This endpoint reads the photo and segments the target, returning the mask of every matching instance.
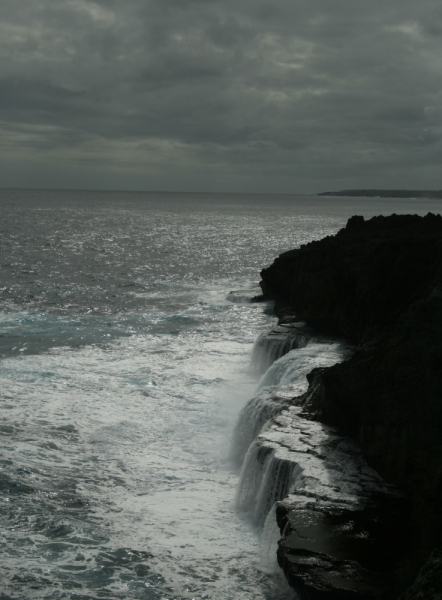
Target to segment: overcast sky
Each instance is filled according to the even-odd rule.
[[[364,187],[442,189],[442,2],[436,0],[140,0],[0,0],[0,121],[0,187],[35,187],[230,192],[305,193]]]

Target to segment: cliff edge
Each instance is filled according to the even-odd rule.
[[[369,464],[388,482],[400,486],[410,506],[411,526],[405,558],[398,576],[398,589],[404,592],[403,600],[424,597],[428,600],[442,598],[440,561],[434,558],[442,543],[442,216],[430,214],[424,217],[409,215],[378,216],[366,221],[358,215],[349,219],[347,226],[334,235],[280,255],[271,266],[261,272],[263,297],[275,300],[275,312],[282,319],[292,314],[325,332],[346,338],[358,346],[351,359],[329,368],[315,370],[309,375],[310,387],[304,402],[304,416],[338,428],[340,432],[357,439]]]

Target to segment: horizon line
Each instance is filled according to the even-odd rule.
[[[237,192],[233,191],[229,192],[219,191],[221,192],[199,191],[182,191],[160,190],[142,190],[120,189],[90,188],[62,188],[28,187],[4,187],[0,186],[0,191],[16,190],[17,191],[52,191],[75,192],[99,192],[132,193],[137,193],[180,194],[191,194],[246,195],[258,195],[303,196],[316,196],[320,193],[300,193],[292,192],[288,193],[278,192]]]

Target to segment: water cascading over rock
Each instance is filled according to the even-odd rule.
[[[245,459],[238,488],[236,503],[238,509],[250,513],[255,524],[262,526],[270,510],[276,502],[283,499],[295,486],[297,478],[300,472],[295,462],[277,453],[278,445],[264,444],[259,436],[256,441],[251,445]]]
[[[395,522],[400,496],[396,488],[387,485],[366,463],[357,444],[338,435],[334,428],[307,419],[303,413],[303,405],[307,398],[307,374],[316,367],[330,366],[347,358],[352,353],[349,348],[338,342],[305,339],[304,345],[291,350],[278,360],[266,359],[273,363],[262,378],[257,396],[248,402],[240,414],[232,443],[231,454],[237,465],[243,462],[236,500],[237,508],[256,525],[272,531],[268,520],[273,514],[278,523],[280,536],[277,558],[290,584],[305,598],[314,600],[321,598],[376,599],[389,584],[389,561],[385,561],[386,569],[376,557],[380,550],[374,540],[379,537],[379,526],[387,531],[386,521]],[[387,506],[384,522],[380,523],[380,505]],[[382,544],[391,551],[391,546],[383,538]],[[379,522],[373,525],[376,507]],[[270,343],[267,348],[273,357],[274,349]],[[285,347],[279,332],[279,347]],[[349,547],[356,549],[356,556],[348,551]],[[260,345],[260,352],[264,354],[266,346]],[[260,357],[261,364],[265,364],[265,357]]]
[[[302,395],[308,388],[307,374],[315,368],[329,366],[341,361],[351,353],[351,349],[335,341],[326,340],[318,341],[319,337],[309,338],[305,332],[300,335],[293,332],[293,328],[281,328],[278,334],[278,344],[272,337],[273,330],[268,334],[273,343],[257,346],[258,342],[267,339],[264,334],[260,335],[253,349],[252,356],[258,357],[258,364],[270,364],[259,383],[257,395],[248,402],[240,413],[233,435],[230,452],[230,459],[240,468],[250,445],[266,423],[294,398]],[[280,352],[295,341],[300,344],[275,361],[271,358],[275,355],[275,348]],[[256,371],[256,363],[252,357],[251,368]],[[283,339],[284,331],[290,342],[285,343]],[[271,353],[270,357],[266,356],[266,352]]]
[[[250,366],[252,371],[256,373],[263,373],[277,360],[295,348],[301,348],[306,346],[311,340],[311,335],[309,336],[305,323],[297,323],[289,325],[280,325],[267,332],[262,333],[256,341],[253,348]]]

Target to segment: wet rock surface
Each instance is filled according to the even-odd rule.
[[[282,501],[277,503],[276,514],[278,525],[283,535],[279,545],[278,560],[292,586],[305,598],[379,598],[394,587],[392,554],[399,557],[404,539],[406,510],[397,487],[387,485],[374,470],[368,466],[358,445],[349,438],[340,436],[335,429],[302,417],[302,407],[292,405],[275,417],[256,442],[262,451],[268,448],[269,456],[263,479],[273,472],[273,486],[281,464],[293,464],[288,496],[281,490]]]
[[[304,398],[303,417],[337,427],[339,432],[356,438],[368,462],[388,482],[400,486],[410,506],[410,527],[402,558],[396,546],[397,532],[386,527],[385,546],[392,548],[388,556],[380,560],[376,569],[358,553],[356,547],[337,544],[347,552],[332,554],[329,547],[293,544],[290,529],[301,532],[297,539],[317,539],[314,534],[321,529],[332,545],[337,536],[339,520],[344,513],[307,508],[296,502],[282,504],[277,515],[284,528],[284,538],[280,545],[279,558],[290,582],[308,598],[377,597],[399,597],[402,591],[404,600],[411,600],[413,582],[435,548],[440,548],[442,532],[442,353],[442,217],[433,215],[423,217],[394,215],[366,220],[354,216],[338,234],[281,255],[272,266],[262,272],[263,297],[275,299],[277,314],[284,319],[293,314],[322,331],[345,337],[359,346],[352,358],[330,368],[315,369],[309,377],[310,387]],[[380,577],[373,590],[349,588],[348,580],[366,582],[363,575],[367,570]],[[388,523],[382,503],[373,503],[372,518]],[[436,582],[440,563],[432,561],[430,572]],[[400,558],[395,566],[388,557]],[[339,577],[343,577],[346,584],[338,584]]]

